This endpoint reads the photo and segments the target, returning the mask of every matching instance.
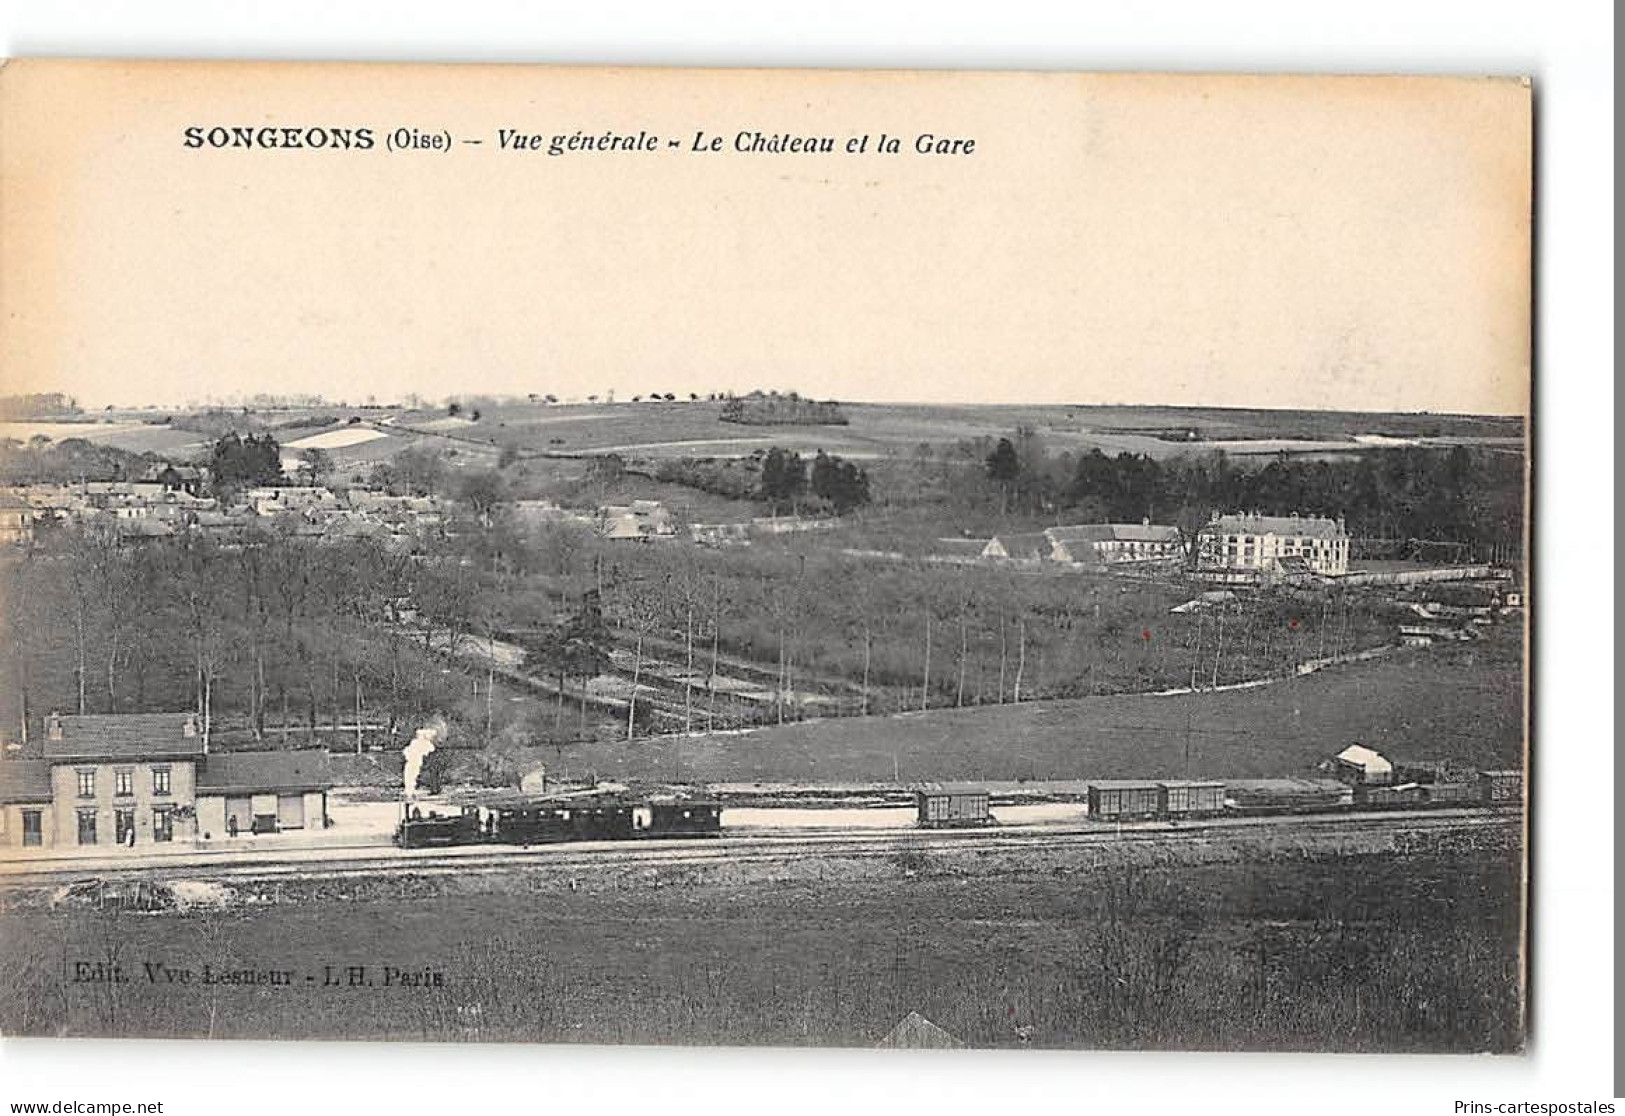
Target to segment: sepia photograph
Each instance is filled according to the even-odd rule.
[[[1533,85],[1529,78],[19,60],[0,70],[0,1032],[10,1037],[333,1040],[708,1047],[1522,1055],[1529,1040],[1531,517]]]

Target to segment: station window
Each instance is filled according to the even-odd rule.
[[[78,796],[82,798],[94,798],[96,793],[95,782],[96,773],[94,769],[80,769],[76,771],[77,780]]]
[[[125,768],[115,770],[115,796],[122,797],[128,797],[133,795],[133,769]]]
[[[80,808],[77,812],[77,831],[78,843],[82,845],[95,845],[97,838],[97,812],[95,808]]]
[[[173,812],[171,807],[163,806],[153,809],[153,839],[157,842],[169,842],[173,840]]]
[[[171,793],[170,768],[166,766],[152,768],[153,790],[153,795],[167,795]]]

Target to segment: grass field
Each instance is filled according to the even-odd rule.
[[[1480,768],[1522,767],[1523,697],[1516,632],[1508,631],[1499,642],[1401,651],[1386,659],[1340,666],[1256,689],[1174,696],[1114,696],[928,712],[880,718],[844,718],[767,728],[743,734],[567,748],[571,770],[594,770],[607,777],[703,781],[866,781],[918,780],[1173,777],[1184,775],[1242,778],[1302,774],[1356,740],[1399,758],[1449,760]]]
[[[486,407],[478,423],[458,423],[456,437],[534,452],[617,453],[629,457],[746,455],[771,443],[809,453],[818,449],[856,458],[911,454],[917,446],[1007,435],[1020,426],[1036,430],[1053,450],[1128,452],[1164,456],[1203,447],[1206,442],[1281,438],[1320,442],[1373,434],[1396,438],[1447,436],[1467,438],[1521,437],[1521,423],[1495,418],[1147,407],[842,404],[850,424],[843,426],[752,426],[721,422],[717,402],[649,402],[557,406],[523,402]],[[443,412],[404,413],[398,420],[402,426],[429,426],[443,421]],[[1181,439],[1190,431],[1199,432],[1199,442],[1189,443]]]
[[[9,1035],[33,1034],[872,1046],[906,1013],[917,1010],[971,1046],[1390,1051],[1509,1051],[1520,1047],[1518,865],[1513,852],[1484,850],[1243,863],[1076,868],[1011,865],[967,878],[921,855],[883,878],[805,878],[772,886],[711,883],[528,894],[476,894],[381,902],[338,898],[190,915],[0,914],[6,989],[0,1024]],[[144,961],[189,969],[286,968],[298,974],[287,987],[153,986],[140,975]],[[380,982],[384,965],[443,973],[441,989],[320,987],[322,967],[361,964]],[[126,985],[73,984],[63,977],[80,960],[117,960],[134,978]]]

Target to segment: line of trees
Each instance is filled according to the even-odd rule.
[[[1097,449],[1081,454],[1050,452],[1035,433],[1022,429],[991,444],[968,444],[938,460],[946,466],[979,460],[982,490],[960,469],[961,484],[936,488],[937,498],[971,504],[991,492],[1002,515],[1013,512],[1031,516],[1062,517],[1075,522],[1156,522],[1177,524],[1190,533],[1214,512],[1241,511],[1345,517],[1351,534],[1380,539],[1442,540],[1461,544],[1481,558],[1520,552],[1523,532],[1524,472],[1522,455],[1470,447],[1386,449],[1331,459],[1279,454],[1257,465],[1217,452],[1182,454],[1160,459],[1126,452],[1110,456]]]
[[[803,398],[793,391],[786,393],[754,391],[744,397],[728,395],[719,414],[720,421],[750,425],[847,425],[850,421],[835,401],[819,401]]]

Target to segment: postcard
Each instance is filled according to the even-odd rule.
[[[14,60],[0,67],[0,691],[0,1031],[8,1035],[780,1046],[1518,1053],[1526,1042],[1532,86],[1521,78],[607,69],[522,66]]]

